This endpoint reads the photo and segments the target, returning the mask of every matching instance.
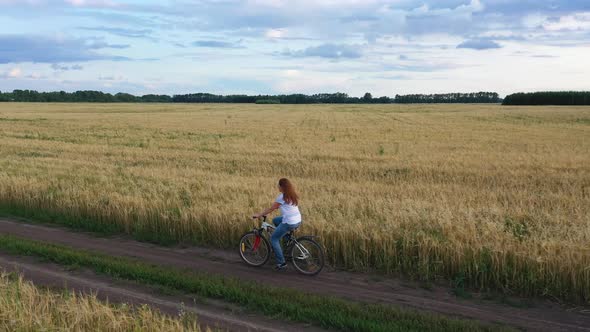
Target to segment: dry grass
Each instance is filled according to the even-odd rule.
[[[286,106],[282,105],[184,105],[0,104],[0,201],[6,208],[44,212],[90,228],[122,230],[146,239],[184,241],[226,247],[234,246],[240,233],[254,225],[247,217],[270,203],[276,194],[275,184],[279,177],[289,176],[300,188],[305,224],[303,231],[320,235],[332,262],[348,268],[403,272],[428,280],[443,276],[459,284],[531,294],[590,301],[590,108],[542,107],[537,108],[465,105]]]
[[[86,296],[73,293],[58,293],[39,289],[29,282],[24,282],[21,277],[10,279],[8,275],[0,274],[0,331],[155,331],[201,331],[193,318],[176,319],[158,313],[145,306],[134,309],[126,305],[114,306],[101,302],[94,296]]]

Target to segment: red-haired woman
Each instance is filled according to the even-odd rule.
[[[280,209],[282,215],[273,219],[276,228],[271,237],[271,243],[275,253],[277,262],[276,269],[279,270],[285,269],[287,265],[284,258],[280,242],[281,238],[287,234],[290,231],[299,227],[302,220],[298,205],[298,196],[292,183],[287,178],[282,178],[279,180],[278,187],[280,193],[271,207],[266,209],[260,213],[253,215],[253,218],[260,218],[261,216],[265,216],[276,209]]]

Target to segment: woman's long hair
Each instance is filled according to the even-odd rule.
[[[279,181],[279,185],[282,190],[283,194],[283,198],[286,203],[297,206],[298,204],[298,198],[299,198],[292,183],[286,178],[281,178]]]

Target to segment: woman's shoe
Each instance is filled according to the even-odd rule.
[[[287,268],[287,264],[285,263],[281,264],[277,264],[275,267],[275,270],[279,271],[284,270]]]

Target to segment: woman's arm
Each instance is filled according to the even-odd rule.
[[[252,216],[254,218],[260,218],[261,216],[265,216],[272,212],[280,207],[280,205],[278,202],[274,202],[271,207],[270,207],[259,213]]]

